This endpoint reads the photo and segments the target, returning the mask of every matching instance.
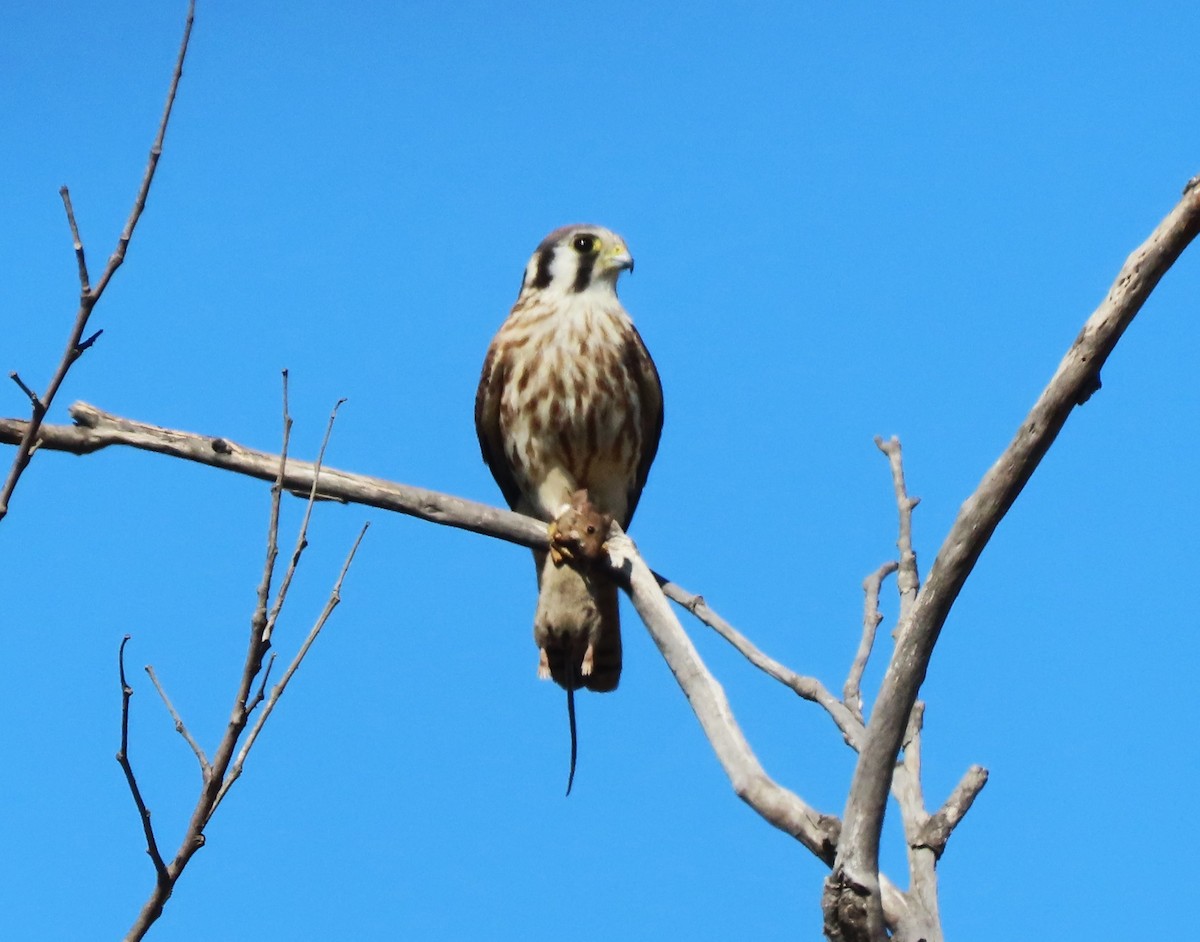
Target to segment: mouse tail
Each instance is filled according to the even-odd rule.
[[[577,754],[577,733],[574,697],[575,687],[574,677],[569,675],[566,687],[567,705],[570,736],[570,756],[569,775],[566,796],[570,795],[572,789],[576,766]],[[568,668],[568,669],[573,676],[573,669]]]

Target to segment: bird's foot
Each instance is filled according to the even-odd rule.
[[[593,643],[589,643],[586,649],[581,663],[580,672],[581,676],[587,677],[593,673],[595,652]]]
[[[547,680],[551,679],[551,673],[547,651],[544,647],[539,649],[539,661],[537,671],[538,678],[542,680]]]
[[[549,554],[554,565],[559,568],[566,562],[574,559],[574,541],[563,525],[571,511],[569,506],[560,512],[560,516],[550,523],[548,527]]]

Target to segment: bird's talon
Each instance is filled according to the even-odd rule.
[[[574,560],[573,539],[571,534],[562,530],[559,525],[559,520],[557,519],[548,524],[549,554],[555,566],[560,567],[566,562]]]

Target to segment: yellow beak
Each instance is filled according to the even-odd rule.
[[[604,254],[606,266],[618,270],[628,270],[632,272],[634,268],[634,260],[624,243],[618,241],[608,248]]]

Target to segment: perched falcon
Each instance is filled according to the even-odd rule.
[[[475,420],[483,457],[513,510],[550,522],[553,537],[556,520],[577,527],[581,522],[614,520],[626,528],[634,513],[658,445],[663,419],[662,391],[655,365],[616,293],[617,277],[634,264],[623,239],[609,230],[590,224],[559,228],[544,239],[528,263],[516,303],[488,349],[476,397]],[[621,669],[621,646],[616,585],[586,565],[565,565],[558,553],[534,552],[540,590],[533,632],[539,651],[539,676],[550,677],[570,692],[578,687],[607,692],[617,687]]]

